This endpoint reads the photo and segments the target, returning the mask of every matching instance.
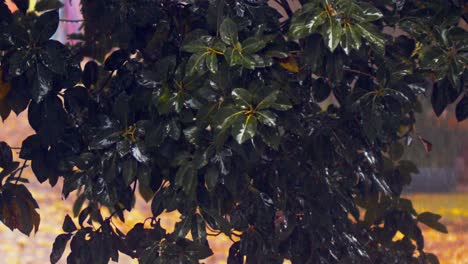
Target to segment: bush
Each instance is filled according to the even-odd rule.
[[[56,264],[71,239],[68,263],[105,263],[118,260],[119,252],[137,259],[142,263],[196,263],[212,254],[206,236],[222,233],[236,241],[229,250],[228,263],[282,263],[285,258],[297,263],[437,263],[437,257],[424,251],[424,240],[418,224],[422,223],[442,232],[448,231],[438,221],[440,216],[426,212],[418,214],[409,200],[400,198],[403,186],[408,185],[417,168],[411,161],[401,159],[406,145],[414,136],[414,113],[421,109],[417,97],[430,87],[435,87],[430,98],[436,115],[461,96],[455,115],[460,121],[467,117],[467,32],[457,25],[465,23],[459,1],[330,0],[303,2],[297,12],[284,0],[271,2],[236,0],[156,1],[82,0],[83,33],[70,36],[78,44],[66,45],[50,39],[58,27],[60,2],[53,0],[40,0],[36,12],[28,12],[28,0],[15,0],[20,10],[12,14],[2,0],[0,4],[0,53],[1,59],[0,114],[5,120],[12,111],[18,114],[27,109],[29,121],[36,133],[24,140],[20,153],[23,163],[13,160],[11,148],[5,143],[0,143],[0,220],[10,228],[29,234],[39,226],[38,206],[26,187],[23,170],[29,163],[39,182],[54,185],[62,177],[64,198],[74,191],[78,196],[73,208],[77,221],[66,215],[62,233],[55,241],[50,259]],[[132,210],[137,190],[151,206],[153,217],[142,221],[125,234],[112,224],[113,216],[124,220],[124,212]],[[183,216],[170,234],[159,225],[158,215],[175,210]],[[398,231],[404,235],[402,239],[394,238]],[[429,143],[421,137],[421,141],[428,149]],[[88,61],[82,69],[79,64]]]

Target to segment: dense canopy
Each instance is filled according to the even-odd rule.
[[[434,112],[439,115],[452,103],[458,120],[466,119],[468,112],[467,64],[468,39],[464,1],[448,0],[302,0],[298,2],[253,0],[81,0],[83,21],[60,20],[58,9],[63,5],[57,0],[41,0],[32,12],[28,0],[14,0],[19,10],[14,13],[0,0],[0,115],[5,120],[10,114],[28,111],[29,122],[36,133],[23,141],[17,162],[13,159],[12,148],[2,141],[0,145],[0,219],[7,227],[29,234],[39,229],[38,205],[27,188],[28,182],[21,173],[29,165],[39,182],[54,185],[63,178],[63,197],[77,196],[73,210],[77,219],[65,216],[62,233],[55,241],[50,258],[53,264],[60,259],[69,240],[68,263],[107,263],[125,253],[142,263],[196,263],[212,254],[206,235],[225,234],[235,241],[229,250],[228,263],[282,263],[285,258],[295,263],[438,263],[436,256],[425,252],[420,223],[447,233],[436,214],[415,211],[410,200],[399,197],[418,169],[414,163],[401,158],[408,144],[423,144],[430,151],[430,143],[415,130],[415,113],[433,109],[421,109],[420,97],[430,96]],[[113,216],[125,221],[124,212],[133,210],[137,191],[151,206],[153,218],[144,219],[125,234],[112,223]],[[70,35],[75,44],[64,44],[51,39],[60,23],[81,23],[83,32]],[[164,231],[157,218],[163,213],[175,210],[182,215],[173,232]],[[102,215],[105,207],[112,215]]]

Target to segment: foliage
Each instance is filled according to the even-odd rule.
[[[15,1],[20,10],[12,14],[2,0],[0,4],[0,51],[1,59],[0,114],[5,120],[12,111],[18,114],[27,109],[29,121],[36,134],[24,140],[20,153],[23,165],[13,160],[11,147],[1,144],[0,220],[9,227],[29,235],[39,224],[38,206],[23,183],[22,172],[29,162],[37,180],[55,185],[62,177],[64,198],[76,191],[78,197],[73,209],[78,221],[66,216],[63,227],[64,233],[56,238],[50,260],[56,264],[70,240],[69,263],[105,263],[118,260],[119,252],[138,259],[142,263],[196,263],[212,254],[206,236],[224,233],[235,241],[230,250],[229,263],[278,263],[288,258],[295,263],[437,263],[437,257],[425,251],[419,222],[446,233],[437,215],[426,212],[418,215],[409,200],[399,197],[417,169],[411,161],[401,160],[405,146],[414,136],[414,113],[421,110],[417,97],[432,86],[431,103],[438,116],[450,104],[463,97],[456,107],[456,117],[461,121],[467,117],[467,33],[458,26],[463,9],[457,1],[330,0],[303,2],[296,13],[286,1],[278,1],[276,10],[263,1],[225,0],[210,1],[104,0],[81,0],[84,34],[71,35],[79,43],[70,47],[51,39],[60,22],[57,1],[39,1],[40,12],[28,12],[28,1]],[[124,220],[124,212],[132,210],[137,190],[151,205],[153,215],[124,234],[111,223],[114,216]],[[175,210],[183,214],[173,233],[167,233],[159,224],[158,215]],[[317,104],[331,97],[337,102],[323,109]],[[390,35],[398,27],[404,34]],[[105,208],[110,209],[110,216],[102,215]],[[399,230],[403,238],[393,239]],[[287,14],[282,21],[279,10]],[[360,210],[365,210],[364,218],[359,217]],[[86,59],[83,69],[79,65]]]

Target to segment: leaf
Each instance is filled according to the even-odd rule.
[[[242,42],[242,49],[243,53],[248,54],[256,53],[257,52],[261,50],[266,47],[266,42],[263,40],[259,38],[255,37],[249,37]]]
[[[37,19],[35,24],[34,25],[32,32],[33,37],[37,42],[42,43],[48,40],[53,36],[57,29],[59,24],[59,14],[57,10],[53,10],[44,13],[40,16]]]
[[[328,26],[326,32],[326,43],[331,52],[333,52],[336,48],[340,42],[342,34],[342,30],[341,23],[337,20],[333,18],[331,18],[330,17]]]
[[[53,244],[53,247],[52,252],[50,256],[50,262],[53,264],[57,263],[59,261],[63,254],[64,253],[67,242],[69,241],[72,236],[71,234],[62,234],[58,235]]]
[[[150,161],[150,157],[148,155],[144,142],[140,141],[139,141],[132,146],[131,151],[132,155],[138,162],[143,163],[147,163]]]
[[[85,66],[82,77],[82,81],[85,87],[90,88],[92,87],[90,86],[94,84],[98,81],[99,75],[99,68],[98,64],[94,61],[88,61]]]
[[[182,46],[182,50],[188,52],[193,53],[206,52],[209,47],[207,44],[212,41],[212,37],[208,36],[203,36],[198,39],[187,43]]]
[[[460,122],[464,121],[468,116],[468,95],[465,95],[458,103],[455,111],[457,120]]]
[[[20,76],[25,72],[32,67],[34,62],[31,55],[30,51],[21,49],[20,50],[16,52],[11,56],[9,60],[8,75],[15,77],[16,76]]]
[[[104,149],[109,147],[113,145],[118,142],[121,138],[121,132],[116,130],[112,128],[108,129],[105,129],[98,133],[93,140],[89,145],[89,149],[91,150],[100,149]]]
[[[214,166],[210,166],[206,171],[204,178],[205,179],[205,183],[208,189],[209,190],[213,190],[215,187],[218,181],[219,175],[218,169]]]
[[[206,52],[203,53],[201,52],[197,53],[192,54],[192,55],[187,62],[186,67],[186,72],[190,75],[194,74],[196,72],[201,72],[205,70],[206,59],[204,58],[206,57],[210,54]]]
[[[222,41],[229,45],[234,45],[239,42],[238,41],[238,33],[237,26],[233,20],[229,18],[225,18],[221,24],[220,27],[219,31],[221,38]]]
[[[297,61],[294,57],[290,56],[284,59],[280,59],[279,62],[280,66],[292,73],[298,73],[300,69],[299,68]]]
[[[41,0],[35,4],[35,10],[39,12],[41,12],[49,10],[62,8],[64,6],[63,3],[58,0]]]
[[[446,227],[438,221],[442,217],[439,215],[428,212],[424,212],[424,213],[419,214],[417,218],[418,221],[425,224],[433,229],[442,233],[448,233],[448,231]]]
[[[316,3],[307,3],[297,12],[293,15],[290,26],[289,31],[289,36],[294,39],[298,39],[303,38],[315,32],[319,26],[326,22],[327,16],[327,12],[323,11],[318,14],[317,9],[311,12],[303,11],[310,8],[310,6],[314,7]]]
[[[272,128],[268,127],[263,127],[261,126],[257,131],[261,138],[264,143],[271,148],[275,150],[278,150],[279,144],[280,146],[281,137],[277,129]]]
[[[425,253],[425,260],[426,260],[428,264],[440,264],[440,263],[436,255],[429,253]]]
[[[206,229],[206,223],[203,218],[199,214],[195,214],[192,218],[191,229],[191,234],[194,241],[200,244],[204,245],[208,245]]]
[[[321,102],[327,99],[331,93],[331,88],[329,84],[322,78],[318,78],[320,79],[315,80],[312,85],[312,93],[314,98],[317,102]]]
[[[0,142],[0,167],[5,168],[10,164],[13,162],[13,156],[11,148],[6,142]]]
[[[116,70],[122,66],[128,58],[128,54],[127,53],[125,50],[120,49],[115,51],[106,59],[106,60],[104,64],[104,69],[108,71],[112,71]]]
[[[374,27],[369,24],[363,23],[358,23],[360,24],[355,24],[355,28],[357,33],[361,35],[368,43],[378,54],[383,55],[385,52],[385,41],[383,37],[377,31]]]
[[[447,106],[455,101],[458,95],[455,90],[452,86],[447,80],[448,79],[444,79],[434,85],[431,96],[431,103],[435,114],[439,117],[443,112]]]
[[[138,165],[136,161],[134,159],[130,158],[128,159],[126,159],[123,164],[122,175],[124,182],[125,186],[131,185],[129,184],[134,181],[136,177],[136,174]]]
[[[213,52],[206,56],[206,62],[207,67],[212,73],[216,73],[218,69],[218,64],[217,57],[216,53]]]
[[[50,71],[44,66],[40,63],[36,63],[36,72],[34,77],[33,84],[31,90],[31,96],[33,100],[37,103],[41,102],[45,97],[52,89],[52,75]]]
[[[181,187],[184,192],[190,197],[193,197],[195,193],[196,187],[198,181],[197,176],[197,171],[196,169],[191,162],[186,162],[185,164],[180,167],[179,168],[175,176],[175,185]]]
[[[249,115],[249,116],[241,118],[235,121],[232,127],[232,135],[236,140],[239,144],[241,144],[245,142],[245,141],[254,137],[256,133],[257,129],[257,119],[254,115]]]
[[[432,150],[433,144],[427,140],[420,136],[418,136],[418,137],[420,141],[423,145],[424,148],[427,153],[430,153]]]
[[[65,232],[70,233],[76,231],[77,229],[76,225],[74,223],[69,215],[67,214],[65,218],[62,226],[62,230]]]
[[[265,111],[258,111],[257,113],[257,117],[259,121],[265,125],[272,127],[274,127],[276,126],[276,122],[277,116],[272,112],[268,110],[263,110]]]
[[[236,104],[241,107],[241,108],[246,109],[250,107],[252,102],[253,102],[253,97],[251,93],[247,90],[243,88],[235,88],[232,92],[231,94]]]
[[[274,91],[272,92],[258,103],[256,107],[256,110],[261,110],[269,108],[275,103],[277,99],[280,92],[278,91]]]
[[[369,3],[363,2],[359,2],[358,4],[361,10],[360,14],[359,15],[361,16],[355,17],[361,21],[369,22],[377,20],[383,17],[383,15],[381,11],[373,5]],[[354,14],[358,14],[356,11]]]
[[[62,75],[67,75],[68,58],[70,54],[69,50],[61,43],[55,40],[49,40],[44,43],[43,48],[39,54],[39,58],[43,65],[51,71],[57,74]]]
[[[4,82],[3,77],[3,70],[2,72],[0,67],[0,101],[5,99],[9,93],[11,89],[11,86],[9,82]]]

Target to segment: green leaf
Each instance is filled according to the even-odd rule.
[[[361,21],[369,22],[377,20],[383,17],[383,15],[381,11],[373,5],[369,3],[363,2],[358,2],[358,5],[360,9],[360,13],[356,12],[352,13],[353,17]]]
[[[325,37],[326,43],[331,52],[333,52],[336,48],[340,42],[342,34],[342,30],[341,23],[337,20],[332,17],[330,18],[329,19],[329,23],[327,28],[326,29],[326,33]]]
[[[225,58],[229,65],[229,66],[233,66],[241,64],[243,62],[243,58],[239,52],[239,51],[232,48],[227,48],[226,52],[224,54]]]
[[[199,214],[195,214],[192,218],[191,228],[191,232],[193,240],[198,243],[207,245],[208,244],[207,239],[206,227],[206,223],[203,218]]]
[[[91,150],[98,149],[103,149],[111,146],[121,139],[121,132],[111,128],[112,129],[105,129],[98,133],[94,139],[89,145],[89,149]]]
[[[189,59],[187,62],[186,67],[186,72],[190,75],[194,74],[196,72],[201,72],[205,70],[205,57],[210,53],[206,52],[197,52],[199,53],[194,53]]]
[[[219,174],[218,170],[215,166],[211,166],[207,168],[207,169],[204,177],[206,185],[208,189],[209,190],[213,190],[215,187],[218,181]]]
[[[122,175],[124,182],[125,186],[128,186],[135,180],[138,167],[138,163],[132,158],[128,158],[123,162]]]
[[[255,136],[257,129],[257,119],[254,115],[249,115],[249,116],[241,118],[237,120],[234,123],[232,127],[232,135],[236,140],[239,144],[241,144]]]
[[[220,27],[220,34],[222,41],[229,45],[234,45],[239,42],[238,41],[238,31],[237,26],[233,20],[229,18],[225,18],[221,24]]]
[[[259,134],[263,142],[271,148],[275,150],[278,150],[279,144],[280,146],[281,137],[277,130],[277,129],[272,128],[268,127],[260,126],[258,130],[258,134]]]
[[[64,253],[67,242],[69,241],[72,236],[71,234],[60,234],[55,240],[53,244],[53,248],[50,257],[50,262],[53,264],[57,263],[59,261],[63,254]]]
[[[213,52],[206,56],[206,63],[207,67],[212,73],[216,73],[218,69],[218,64],[217,57],[216,53]]]
[[[207,42],[208,42],[212,41],[212,37],[206,36],[205,37],[201,37],[201,38],[190,42],[185,44],[182,46],[182,50],[188,52],[192,53],[205,52],[209,47]]]
[[[385,40],[383,36],[379,33],[377,31],[372,25],[364,23],[360,23],[355,25],[356,32],[362,36],[368,43],[378,54],[383,55],[385,52]]]
[[[258,111],[257,113],[257,117],[259,121],[265,125],[272,127],[274,127],[276,126],[276,122],[277,116],[272,112],[268,110],[263,110],[265,111]]]
[[[250,37],[248,38],[242,42],[242,49],[243,53],[248,54],[256,53],[257,52],[261,50],[266,47],[266,42],[263,40],[259,38],[255,37]]]
[[[256,109],[257,110],[261,110],[269,108],[275,103],[277,99],[280,92],[278,91],[273,91],[259,103],[257,104]]]
[[[175,185],[181,187],[184,192],[190,197],[193,197],[195,193],[196,187],[198,181],[197,176],[197,171],[196,169],[191,162],[186,162],[185,164],[180,167],[179,168],[175,176]]]
[[[251,105],[253,101],[253,97],[251,93],[247,90],[243,88],[234,88],[231,94],[236,104],[237,105],[241,107],[243,109],[248,109]]]
[[[76,231],[77,229],[76,225],[74,223],[69,215],[67,214],[65,218],[62,226],[62,230],[65,232],[70,233]]]
[[[282,93],[278,93],[277,100],[272,104],[270,108],[280,111],[286,111],[292,108],[292,106],[290,100]]]
[[[307,12],[308,6],[312,6],[315,8],[316,3],[308,3],[303,6],[298,12],[294,14],[291,23],[289,30],[289,36],[294,39],[298,39],[303,38],[315,32],[319,26],[325,23],[327,18],[327,13],[318,9],[315,9],[312,11]]]
[[[433,229],[442,233],[448,233],[448,231],[446,227],[442,224],[439,221],[441,217],[440,215],[434,214],[429,212],[426,212],[419,214],[417,218],[418,221],[425,224]]]

